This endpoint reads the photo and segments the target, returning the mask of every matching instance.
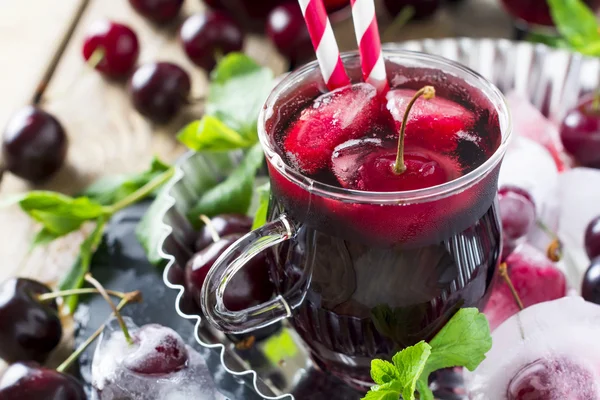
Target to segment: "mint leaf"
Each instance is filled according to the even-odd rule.
[[[376,384],[381,385],[385,384],[393,380],[399,379],[398,371],[395,366],[391,363],[387,361],[377,359],[371,360],[371,369],[370,373],[371,377]]]
[[[141,173],[114,176],[102,178],[88,187],[81,195],[87,197],[91,200],[106,206],[114,204],[130,195],[150,182],[155,178],[170,168],[170,166],[159,159],[155,157],[152,161],[151,165],[149,169]]]
[[[255,188],[259,195],[259,205],[254,217],[253,225],[252,226],[252,230],[256,229],[262,226],[266,223],[269,204],[270,196],[270,183],[267,183],[263,185]]]
[[[204,116],[201,120],[192,122],[182,129],[177,136],[178,140],[191,150],[198,151],[224,151],[241,148],[249,147],[255,143],[256,139],[251,140],[241,135],[237,132],[226,125],[217,118],[213,116]]]
[[[398,400],[402,391],[403,387],[402,383],[398,380],[394,380],[387,383],[381,385],[377,385],[373,386],[369,392],[361,400]]]
[[[32,241],[30,249],[31,248],[32,249],[38,246],[43,246],[48,244],[59,237],[60,236],[56,234],[51,232],[45,228],[43,228],[38,231],[36,235]]]
[[[65,235],[79,228],[85,221],[95,219],[105,214],[106,210],[102,205],[84,197],[73,198],[59,193],[47,191],[31,191],[12,199],[9,201],[18,203],[22,210],[27,213],[30,217],[41,224],[45,230],[44,235],[50,233],[57,237]]]
[[[166,191],[159,193],[146,212],[138,224],[135,232],[138,240],[144,249],[149,262],[155,265],[161,264],[164,260],[159,253],[159,247],[164,237],[163,220],[156,216],[164,214],[165,209],[171,204]]]
[[[423,372],[429,357],[432,353],[432,347],[424,341],[422,341],[412,346],[408,347],[395,355],[392,360],[399,374],[398,380],[404,385],[401,392],[404,400],[414,400],[414,395],[417,383]]]
[[[60,290],[64,290],[77,289],[82,287],[85,279],[85,275],[89,270],[92,257],[102,239],[106,221],[104,217],[100,217],[96,222],[96,227],[92,232],[82,243],[80,247],[80,252],[70,271],[60,284]],[[65,303],[70,313],[74,312],[78,303],[78,296],[73,295],[66,298]]]
[[[257,121],[259,112],[272,88],[273,82],[273,74],[270,69],[262,67],[247,56],[241,53],[229,53],[220,61],[211,74],[211,82],[206,105],[206,114],[216,117],[247,140],[253,143],[257,141]]]
[[[570,44],[574,49],[588,55],[600,55],[600,33],[597,18],[590,8],[581,0],[548,0],[548,4],[550,8],[551,15],[558,31]]]
[[[249,150],[244,159],[236,169],[230,174],[228,178],[211,189],[206,192],[188,214],[189,220],[196,225],[199,223],[199,216],[203,214],[212,217],[219,214],[230,213],[246,214],[250,205],[252,197],[254,180],[257,171],[262,164],[264,157],[260,144],[256,144]]]
[[[429,387],[428,382],[428,380],[421,377],[417,383],[417,390],[419,393],[419,400],[434,400],[434,396],[433,393]]]

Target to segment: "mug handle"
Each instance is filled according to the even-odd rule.
[[[205,316],[210,323],[224,332],[237,334],[252,331],[272,324],[290,316],[292,310],[300,305],[306,293],[306,275],[287,293],[278,295],[274,298],[264,303],[239,311],[231,311],[225,307],[223,298],[226,287],[236,273],[250,260],[259,253],[277,244],[294,238],[297,232],[296,228],[283,213],[279,218],[243,236],[229,247],[216,261],[208,273],[202,287],[201,294],[201,305]]]

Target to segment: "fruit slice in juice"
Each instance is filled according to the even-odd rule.
[[[380,103],[377,97],[377,90],[372,86],[365,83],[359,83],[332,91],[319,96],[313,103],[301,111],[298,118],[292,122],[284,142],[285,153],[292,164],[304,173],[313,174],[327,167],[330,161],[333,150],[338,145],[350,139],[356,139],[367,135],[382,116]]]

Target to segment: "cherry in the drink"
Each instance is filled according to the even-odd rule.
[[[298,223],[295,239],[275,246],[269,258],[272,278],[279,293],[289,293],[307,276],[311,277],[306,296],[293,315],[293,325],[309,347],[317,363],[358,388],[369,387],[370,360],[390,356],[402,348],[431,338],[460,307],[484,307],[500,253],[500,224],[495,203],[497,167],[464,190],[452,191],[452,185],[476,175],[496,152],[502,140],[498,111],[478,90],[459,79],[437,70],[421,68],[399,68],[390,92],[383,96],[365,82],[321,94],[318,85],[308,84],[283,102],[266,127],[277,152],[286,165],[314,183],[306,189],[300,187],[274,164],[269,164],[273,192],[269,221],[285,215]],[[425,98],[418,93],[427,85],[435,86],[435,97]],[[424,202],[416,198],[440,193]]]

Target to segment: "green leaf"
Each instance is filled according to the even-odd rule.
[[[191,150],[198,151],[226,151],[234,149],[249,147],[255,143],[257,139],[250,140],[227,126],[217,118],[213,116],[204,116],[201,120],[192,122],[182,129],[177,136],[178,140]]]
[[[555,35],[551,35],[539,32],[529,32],[526,38],[527,41],[534,43],[539,43],[544,44],[551,47],[558,48],[571,48],[570,44],[564,39]]]
[[[265,343],[263,350],[266,357],[270,360],[273,365],[277,365],[282,360],[293,357],[298,353],[298,348],[293,338],[287,329],[283,329],[280,333],[269,337]]]
[[[251,202],[253,190],[253,185],[256,173],[262,164],[264,157],[260,144],[256,144],[249,150],[244,159],[236,169],[230,174],[228,178],[211,189],[206,192],[188,214],[188,219],[197,225],[199,216],[203,214],[212,217],[219,214],[230,213],[246,214]]]
[[[270,69],[262,67],[247,56],[241,53],[229,53],[220,61],[211,74],[211,82],[206,105],[206,114],[214,116],[251,143],[257,142],[257,121],[259,112],[272,88],[273,80],[273,74]]]
[[[270,196],[270,183],[267,183],[263,185],[255,188],[259,195],[259,205],[254,216],[254,222],[253,220],[252,230],[256,229],[262,226],[266,223],[269,204]]]
[[[69,233],[79,228],[85,221],[95,219],[105,214],[106,210],[102,205],[84,197],[73,198],[59,193],[47,191],[31,191],[21,196],[18,203],[22,210],[35,220],[41,223],[46,232],[43,234],[50,233],[58,237]]]
[[[60,284],[60,290],[67,290],[82,288],[85,278],[85,274],[89,271],[92,257],[102,239],[106,220],[104,217],[99,217],[96,223],[96,226],[92,232],[82,243],[80,247],[80,252],[70,271]],[[65,299],[65,305],[67,306],[70,313],[74,312],[78,303],[78,296],[73,295]]]
[[[170,204],[167,193],[164,191],[159,193],[138,224],[136,228],[136,237],[144,249],[149,262],[157,266],[165,261],[159,253],[159,247],[164,237],[163,222],[161,218],[158,218]]]
[[[597,18],[591,9],[582,0],[548,0],[552,17],[558,31],[571,45],[575,49],[585,54],[592,55],[600,55],[599,48],[597,45],[600,41],[600,35]]]
[[[48,244],[59,237],[60,236],[56,234],[51,232],[45,228],[43,228],[38,231],[31,244],[30,249],[32,249],[38,246],[43,246]]]
[[[425,378],[422,376],[417,383],[417,389],[419,393],[419,400],[434,400],[434,396],[433,393],[429,387],[428,382],[428,378]]]
[[[404,400],[414,400],[414,395],[417,383],[423,372],[426,364],[432,352],[431,346],[425,342],[421,341],[413,346],[408,347],[395,355],[392,360],[398,372],[399,376],[398,380],[404,385],[401,392]]]
[[[398,400],[402,391],[402,384],[399,380],[395,380],[389,382],[382,385],[377,385],[373,386],[369,392],[361,400]]]
[[[152,161],[151,165],[149,169],[141,173],[113,176],[102,178],[91,185],[80,195],[88,197],[91,200],[106,206],[114,204],[130,195],[170,168],[170,166],[159,159],[155,157]]]
[[[370,370],[371,377],[376,384],[382,385],[391,381],[399,378],[398,370],[396,368],[393,364],[389,362],[384,360],[375,359],[371,361],[371,372]]]
[[[440,369],[458,366],[462,366],[472,371],[485,359],[485,355],[491,348],[492,342],[489,324],[485,316],[475,308],[462,308],[457,312],[429,343],[432,349],[426,368],[427,373]]]

